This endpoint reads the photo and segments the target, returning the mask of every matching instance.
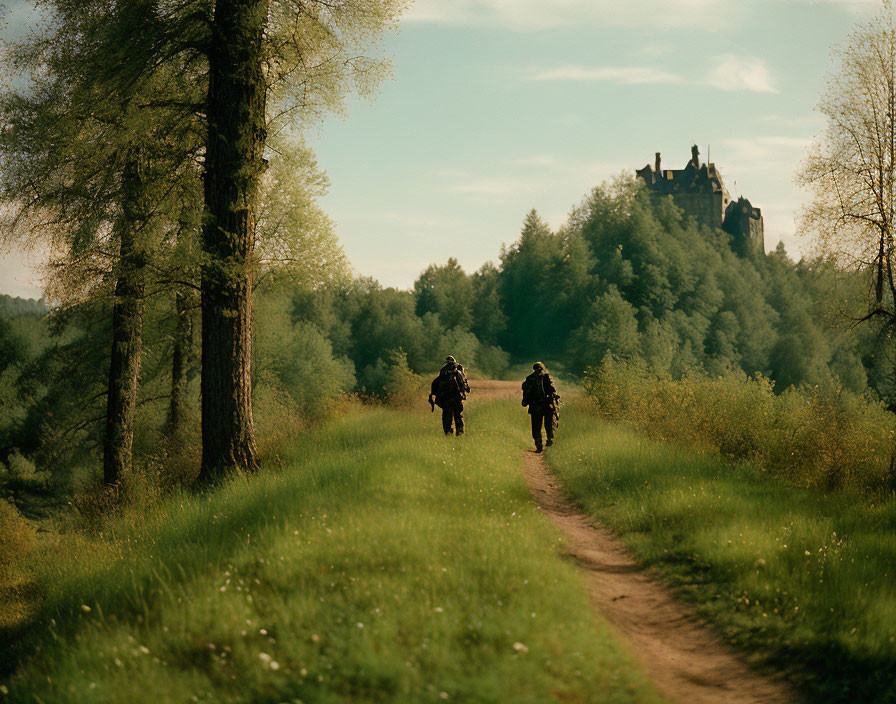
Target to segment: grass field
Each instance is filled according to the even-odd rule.
[[[730,464],[712,455],[698,455],[644,439],[635,433],[603,424],[582,404],[565,410],[561,440],[547,457],[552,468],[560,475],[572,497],[587,511],[614,530],[644,563],[657,568],[695,604],[703,615],[720,625],[729,640],[774,670],[787,672],[811,701],[896,703],[896,499],[877,504],[854,495],[793,488],[744,465]]]
[[[179,494],[155,508],[109,519],[100,535],[63,535],[36,550],[28,567],[43,597],[37,621],[4,635],[2,690],[9,702],[255,702],[653,702],[659,700],[603,624],[594,622],[577,569],[564,557],[557,533],[532,504],[519,467],[528,419],[514,402],[493,402],[471,409],[467,437],[444,438],[435,415],[386,409],[357,411],[297,440],[279,468],[270,467],[248,480],[235,479],[204,495]]]

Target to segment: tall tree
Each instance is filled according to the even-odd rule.
[[[896,331],[896,277],[894,273],[896,222],[896,19],[892,0],[884,0],[876,18],[856,28],[834,52],[840,63],[817,107],[827,119],[826,129],[816,142],[802,169],[801,180],[813,193],[813,198],[802,214],[801,227],[803,232],[815,237],[821,251],[868,274],[870,283],[867,309],[862,319],[877,322],[881,337],[891,339]]]
[[[189,138],[195,124],[196,92],[192,82],[196,54],[176,53],[180,61],[158,64],[158,55],[171,55],[168,30],[177,16],[154,0],[120,2],[49,0],[43,4],[47,19],[42,30],[10,49],[8,68],[21,74],[7,84],[0,105],[6,129],[1,140],[3,196],[11,218],[6,236],[40,239],[51,251],[49,295],[59,305],[77,305],[96,298],[108,300],[112,326],[106,404],[103,474],[106,484],[115,484],[130,468],[142,350],[143,308],[148,274],[164,238],[164,222],[180,201],[179,180],[197,178],[192,159],[197,143]]]
[[[232,469],[253,470],[257,462],[251,400],[251,302],[255,214],[259,182],[265,167],[265,146],[268,133],[279,130],[292,116],[307,120],[339,104],[351,81],[363,92],[375,86],[383,64],[363,55],[373,40],[396,19],[408,3],[403,0],[344,0],[335,4],[326,0],[215,0],[208,48],[209,76],[207,108],[208,131],[205,153],[205,219],[203,229],[202,290],[202,421],[203,455],[200,479],[207,482]]]
[[[561,342],[549,334],[553,327],[550,277],[562,258],[562,242],[533,208],[525,217],[519,240],[501,253],[502,269],[499,292],[508,324],[501,338],[502,346],[512,354],[526,356],[541,356],[554,351],[555,346]]]
[[[468,330],[472,324],[473,283],[455,258],[449,258],[445,265],[441,266],[431,264],[418,278],[413,285],[416,297],[415,308],[417,315],[422,317],[425,313],[435,313],[446,328],[460,327]]]
[[[252,274],[251,257],[254,246],[254,213],[258,184],[264,165],[267,90],[263,67],[263,43],[269,0],[216,0],[209,52],[208,129],[205,159],[205,217],[202,242],[204,253],[202,272],[202,379],[201,383],[203,456],[200,479],[207,481],[223,471],[234,469],[255,470],[257,461],[251,400],[251,300]]]

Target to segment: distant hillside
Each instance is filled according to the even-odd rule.
[[[29,299],[14,297],[4,294],[0,294],[0,315],[10,318],[22,315],[31,314],[43,316],[49,311],[43,300]]]

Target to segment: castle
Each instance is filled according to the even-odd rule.
[[[714,163],[701,164],[697,145],[692,147],[692,157],[684,169],[676,170],[662,170],[661,153],[656,152],[654,168],[649,164],[636,172],[650,190],[659,194],[671,196],[675,204],[699,223],[724,230],[732,236],[732,248],[741,255],[764,254],[764,226],[760,209],[753,207],[749,200],[741,196],[736,202],[732,200]]]

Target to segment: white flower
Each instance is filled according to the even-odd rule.
[[[529,649],[527,646],[520,642],[514,642],[512,648],[518,652],[523,653],[527,653]]]

